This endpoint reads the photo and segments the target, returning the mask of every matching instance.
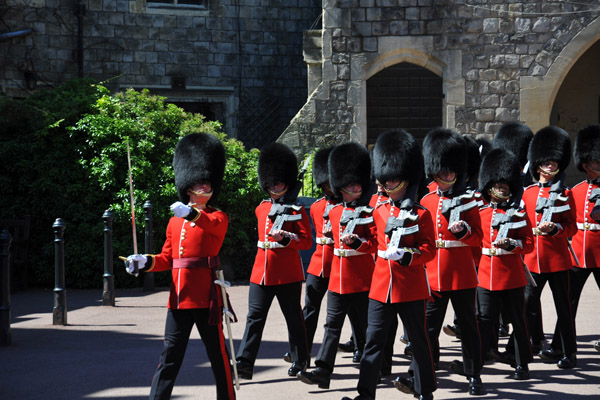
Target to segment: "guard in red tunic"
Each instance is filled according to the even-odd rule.
[[[548,282],[552,291],[562,340],[560,353],[552,349],[542,350],[539,354],[542,359],[548,362],[556,362],[560,368],[573,368],[576,364],[576,338],[570,304],[569,283],[572,264],[568,238],[577,233],[575,205],[571,191],[563,185],[564,172],[569,164],[571,155],[571,144],[568,134],[563,130],[553,125],[539,130],[531,141],[528,154],[531,175],[539,182],[526,188],[523,195],[523,203],[533,229],[535,249],[525,256],[524,260],[532,274],[537,286],[528,285],[525,292],[529,331],[535,332],[541,328],[536,327],[537,319],[534,314],[541,306],[540,301],[542,290]]]
[[[584,286],[589,276],[593,274],[597,284],[600,288],[600,125],[594,125],[581,129],[576,138],[574,148],[574,161],[579,170],[586,173],[586,179],[571,189],[576,209],[576,222],[578,230],[572,239],[572,244],[576,258],[573,263],[574,267],[571,271],[571,284],[570,288],[571,300],[571,312],[575,321],[579,300]],[[561,337],[560,330],[557,324],[551,345],[553,352],[561,353]]]
[[[313,164],[313,183],[323,191],[324,196],[314,202],[310,208],[310,212],[316,234],[316,248],[311,258],[307,271],[305,290],[305,304],[303,312],[306,328],[309,354],[311,352],[312,346],[319,316],[322,300],[327,292],[331,267],[334,256],[334,247],[333,236],[329,214],[330,210],[339,202],[334,194],[329,183],[328,164],[328,159],[333,147],[329,147],[316,152]]]
[[[425,303],[430,294],[424,263],[435,257],[435,240],[430,212],[415,202],[416,193],[423,175],[423,157],[417,141],[403,129],[383,132],[377,139],[373,152],[373,168],[375,177],[387,192],[390,200],[379,205],[374,212],[377,234],[378,255],[369,294],[367,342],[361,363],[359,380],[357,388],[360,395],[355,399],[375,399],[380,369],[384,360],[385,348],[394,323],[399,315],[411,341],[413,352],[409,378],[398,378],[395,383],[399,390],[412,394],[421,399],[433,399],[432,392],[437,388],[432,355],[426,329]]]
[[[173,162],[176,186],[180,200],[170,206],[175,215],[168,223],[165,242],[160,255],[133,255],[128,257],[126,265],[128,273],[136,273],[133,261],[136,261],[140,271],[171,271],[172,277],[165,331],[164,346],[152,383],[150,399],[169,399],[178,373],[182,363],[192,328],[196,325],[206,349],[216,383],[217,399],[235,399],[230,362],[223,333],[221,313],[222,298],[214,283],[219,265],[218,254],[227,231],[228,219],[226,214],[210,205],[216,199],[222,183],[225,164],[225,153],[221,141],[209,134],[189,134],[180,140],[175,150]]]
[[[483,349],[487,349],[497,330],[497,322],[502,306],[513,326],[516,354],[516,368],[511,377],[518,380],[529,379],[528,363],[533,361],[525,318],[524,289],[527,283],[522,256],[533,250],[533,238],[531,226],[524,211],[520,209],[520,202],[523,189],[521,183],[521,167],[516,156],[507,150],[497,148],[493,150],[484,158],[481,168],[479,182],[481,193],[488,204],[480,209],[480,214],[483,234],[482,253],[478,271],[479,282],[478,293],[478,317]]]
[[[345,143],[334,148],[330,154],[328,163],[330,181],[334,194],[343,201],[331,209],[329,214],[334,242],[334,255],[329,282],[327,300],[327,315],[323,341],[315,363],[317,368],[311,372],[300,371],[297,376],[303,383],[316,384],[321,388],[329,388],[331,375],[334,368],[337,349],[344,320],[349,310],[353,308],[360,318],[354,332],[358,341],[366,335],[366,329],[368,305],[368,293],[374,266],[373,255],[376,249],[375,226],[373,219],[373,208],[368,206],[371,195],[368,191],[370,186],[371,163],[368,151],[363,145],[356,143]]]
[[[435,258],[427,263],[427,274],[433,294],[433,301],[427,303],[427,319],[429,338],[433,351],[434,362],[439,363],[439,334],[441,330],[449,301],[452,301],[461,335],[461,343],[463,362],[455,360],[451,365],[453,372],[468,376],[470,395],[483,395],[485,391],[480,376],[482,364],[482,350],[475,309],[476,300],[477,275],[470,247],[481,246],[482,233],[478,207],[474,192],[465,190],[468,157],[465,141],[460,135],[449,129],[439,128],[429,132],[424,141],[423,148],[426,173],[436,181],[438,188],[422,198],[421,203],[431,214],[434,220],[437,252]]]
[[[264,201],[255,209],[258,222],[258,249],[250,280],[247,321],[245,331],[236,357],[239,376],[244,379],[252,379],[254,365],[259,349],[268,312],[276,296],[287,324],[292,365],[288,371],[288,376],[295,376],[297,372],[306,369],[308,362],[307,342],[301,304],[302,283],[304,276],[299,251],[309,249],[312,244],[309,218],[303,206],[297,204],[298,184],[298,169],[296,157],[290,148],[280,143],[271,143],[263,148],[259,156],[258,167],[258,177],[261,188],[270,195],[270,199]]]

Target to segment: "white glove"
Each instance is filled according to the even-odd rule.
[[[190,214],[191,210],[192,209],[188,206],[179,201],[176,202],[172,204],[171,204],[170,208],[173,213],[176,217],[179,217],[184,218]]]
[[[139,254],[135,254],[127,257],[125,263],[126,273],[137,276],[139,275],[139,270],[144,268],[147,261],[147,256]],[[137,269],[136,267],[134,262],[137,262]]]
[[[391,247],[386,250],[385,254],[385,258],[396,261],[402,258],[405,252],[404,249],[399,249],[396,247]]]

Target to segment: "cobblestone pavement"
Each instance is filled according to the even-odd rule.
[[[12,332],[12,345],[0,348],[0,400],[124,399],[134,400],[147,398],[151,380],[161,350],[168,291],[164,289],[151,292],[135,290],[117,290],[116,307],[101,306],[101,290],[67,290],[68,326],[52,326],[53,292],[40,290],[15,293],[11,296]],[[577,320],[578,338],[578,366],[572,370],[561,370],[554,364],[542,364],[538,358],[530,366],[532,379],[525,381],[514,381],[506,378],[512,369],[504,364],[486,364],[482,377],[488,393],[486,399],[600,399],[600,353],[594,350],[593,343],[600,338],[600,291],[591,277],[584,289]],[[275,300],[268,318],[252,381],[241,381],[241,388],[237,395],[238,400],[301,399],[328,400],[357,395],[355,388],[358,377],[358,364],[352,363],[351,353],[338,353],[330,390],[322,390],[287,376],[288,364],[281,359],[287,348],[287,333],[283,317]],[[194,331],[173,394],[172,399],[210,399],[216,396],[211,371],[198,333]],[[434,394],[436,399],[468,399],[466,379],[449,372],[449,363],[460,356],[460,342],[441,333],[441,369],[437,374],[439,388]],[[391,383],[394,377],[407,372],[408,360],[403,354],[404,345],[398,340],[395,349],[393,375],[378,385],[377,399],[411,399],[412,396],[397,391]],[[228,291],[240,321],[232,326],[236,349],[244,330],[247,307],[248,285],[232,286]],[[547,287],[543,293],[545,331],[548,340],[554,328],[555,314],[550,291]],[[313,352],[314,357],[322,340],[325,309],[323,304]],[[350,338],[350,328],[346,322],[342,337],[343,342]],[[446,322],[452,322],[451,307],[446,316]],[[502,338],[501,349],[506,341]]]

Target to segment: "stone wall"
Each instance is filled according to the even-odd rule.
[[[491,136],[503,122],[522,120],[537,130],[547,123],[556,87],[583,50],[600,38],[600,30],[597,26],[599,13],[596,2],[531,1],[399,0],[324,0],[320,79],[309,86],[317,88],[310,94],[306,103],[279,140],[293,147],[299,154],[317,146],[352,140],[366,142],[366,80],[385,67],[401,62],[409,62],[425,67],[442,77],[444,82],[444,124],[462,133]],[[315,74],[308,74],[314,78],[317,73],[313,48],[310,57]],[[553,76],[542,90],[538,88],[547,76]],[[521,97],[527,89],[527,106],[521,105]],[[534,93],[546,93],[540,98],[531,98]],[[584,43],[572,44],[579,39]],[[559,73],[552,73],[554,67]]]
[[[321,2],[317,0],[205,0],[205,7],[160,7],[147,0],[5,0],[0,7],[0,34],[31,29],[31,33],[0,41],[0,84],[3,91],[12,96],[24,97],[34,90],[55,85],[80,74],[103,81],[112,89],[148,87],[158,93],[185,101],[223,101],[226,105],[226,128],[229,134],[259,145],[278,136],[305,102],[307,95],[306,68],[302,59],[303,33],[320,20]],[[77,4],[83,5],[82,17],[78,21]],[[270,138],[260,138],[262,130],[275,136]],[[82,30],[81,46],[78,37],[80,25]],[[82,62],[77,62],[81,50]]]

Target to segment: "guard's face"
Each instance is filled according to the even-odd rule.
[[[392,201],[400,200],[405,194],[406,181],[393,180],[391,181],[386,181],[383,187],[385,191],[388,195]]]
[[[546,161],[540,164],[538,167],[537,171],[539,174],[547,179],[550,179],[554,177],[558,172],[558,163],[555,161],[550,160],[552,161]]]
[[[329,183],[328,182],[321,184],[321,188],[324,194],[329,197],[333,196],[334,194]]]
[[[452,171],[442,171],[434,177],[434,179],[437,183],[440,189],[440,190],[445,191],[450,189],[454,184],[456,180],[456,173]]]
[[[288,189],[284,182],[276,182],[275,184],[271,185],[267,188],[271,197],[272,198],[276,200],[277,200],[284,196]]]
[[[362,192],[362,187],[360,184],[356,183],[351,183],[341,188],[341,192],[343,199],[344,202],[351,202],[356,200],[361,196]]]
[[[509,198],[510,192],[510,186],[506,183],[496,183],[489,189],[489,193],[491,201],[497,203],[501,203]]]
[[[188,193],[190,197],[190,202],[196,204],[206,204],[211,197],[213,193],[212,186],[209,180],[204,180],[194,184],[189,190],[188,188]]]
[[[582,167],[586,172],[588,179],[595,179],[599,177],[600,177],[600,159],[596,159],[598,160],[594,160],[587,163],[582,163]]]

